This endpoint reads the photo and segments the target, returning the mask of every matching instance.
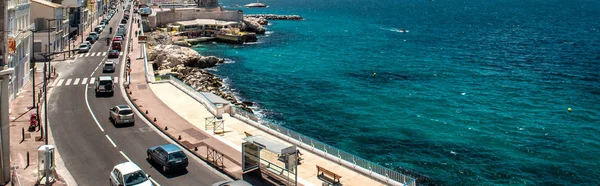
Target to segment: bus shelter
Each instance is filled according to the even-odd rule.
[[[292,185],[297,186],[297,176],[298,152],[295,145],[288,145],[267,138],[262,136],[250,136],[243,139],[245,141],[242,145],[242,157],[243,173],[246,173],[260,169],[261,174],[265,174],[272,178],[276,178],[281,184],[290,186]]]

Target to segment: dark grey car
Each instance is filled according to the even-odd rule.
[[[180,148],[175,145],[171,144],[166,144],[164,145],[152,147],[147,150],[147,155],[148,159],[151,163],[155,163],[160,167],[163,172],[167,172],[175,170],[185,170],[188,165],[188,159],[184,152]]]

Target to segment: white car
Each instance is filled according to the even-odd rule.
[[[147,174],[143,170],[133,162],[125,162],[115,166],[111,172],[109,178],[111,186],[153,186],[152,182],[149,179]]]
[[[78,48],[78,53],[85,53],[89,52],[90,48],[90,45],[89,45],[85,43],[81,44],[80,44]]]

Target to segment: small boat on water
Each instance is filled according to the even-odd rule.
[[[262,8],[267,7],[267,5],[263,3],[259,3],[258,0],[256,3],[252,3],[244,5],[245,7],[252,8]]]

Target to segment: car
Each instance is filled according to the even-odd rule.
[[[253,185],[243,180],[237,180],[235,181],[223,181],[212,184],[211,186],[251,186]]]
[[[114,37],[113,38],[113,42],[117,41],[121,41],[124,39],[120,36],[116,36]]]
[[[93,36],[87,36],[86,39],[86,41],[91,42],[89,43],[94,44],[96,40]]]
[[[120,23],[123,24],[127,24],[127,19],[123,18]]]
[[[83,43],[79,45],[78,49],[78,53],[85,53],[89,52],[90,48],[90,45]]]
[[[111,95],[109,96],[113,96],[114,94],[114,87],[113,80],[111,76],[100,76],[95,79],[96,86],[95,90],[96,96],[97,96],[102,93],[105,93]]]
[[[153,185],[148,176],[139,166],[132,162],[124,162],[114,166],[110,174],[109,179],[111,186],[151,186]]]
[[[98,27],[97,25],[94,29],[95,32],[100,33],[104,30],[104,26],[100,25]]]
[[[83,45],[84,44],[88,44],[91,48],[92,44],[92,43],[88,41],[84,41]]]
[[[112,46],[112,48],[110,49],[114,50],[121,51],[122,47],[122,45],[121,41],[113,41]]]
[[[188,159],[186,155],[180,148],[173,144],[167,144],[163,145],[157,146],[147,149],[147,157],[149,162],[157,164],[155,167],[160,167],[163,172],[167,172],[177,170],[185,170],[188,165]]]
[[[134,125],[135,121],[135,116],[133,112],[132,108],[127,105],[117,105],[109,110],[109,119],[112,123],[116,125],[121,124],[129,124]]]
[[[99,37],[99,34],[96,32],[91,32],[90,31],[89,36],[92,36],[96,38],[96,41]]]
[[[119,24],[119,26],[118,24],[119,28],[121,28],[125,29],[126,25],[127,24]]]
[[[119,56],[119,51],[117,50],[112,50],[108,52],[108,58],[110,59],[114,58],[118,58]]]
[[[104,64],[103,68],[103,72],[115,72],[116,68],[116,65],[113,60],[107,60]]]

